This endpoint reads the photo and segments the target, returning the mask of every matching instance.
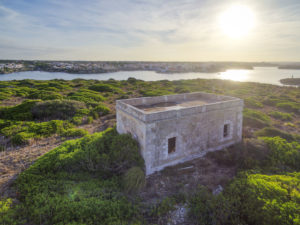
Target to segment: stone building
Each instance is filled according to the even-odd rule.
[[[173,165],[205,155],[208,151],[216,151],[241,141],[242,137],[242,122],[243,100],[234,97],[217,95],[199,92],[193,93],[153,97],[148,97],[118,100],[116,104],[117,116],[117,129],[119,133],[131,133],[133,137],[137,139],[140,145],[142,155],[145,161],[146,173],[148,175],[160,170],[167,166]]]

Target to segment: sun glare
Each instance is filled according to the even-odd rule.
[[[220,18],[219,19],[220,25],[224,33],[228,36],[232,38],[239,38],[244,36],[250,32],[250,31],[254,26],[255,20],[254,15],[252,11],[249,7],[241,5],[236,5],[231,7],[221,14]]]
[[[247,70],[228,70],[224,72],[221,72],[219,75],[219,79],[231,80],[236,81],[247,81],[248,77],[249,79],[248,75],[249,71]]]

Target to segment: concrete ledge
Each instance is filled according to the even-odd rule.
[[[167,119],[179,117],[211,111],[238,107],[242,110],[244,104],[242,100],[238,98],[227,96],[211,94],[200,92],[193,92],[195,93],[190,93],[174,95],[170,95],[154,97],[147,97],[119,100],[116,101],[116,109],[124,111],[138,119],[146,123]],[[163,110],[152,112],[148,112],[142,109],[140,109],[136,106],[144,105],[145,106],[160,103],[183,101],[181,102],[193,100],[203,100],[209,102],[199,105],[195,105],[174,109],[170,108],[169,110],[167,107]]]

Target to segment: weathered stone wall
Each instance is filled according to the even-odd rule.
[[[166,101],[175,100],[179,98],[186,98],[187,94],[183,95],[164,96],[153,98],[142,98],[117,101],[117,129],[119,133],[130,133],[139,141],[141,148],[141,153],[145,160],[147,175],[160,170],[167,166],[172,165],[202,156],[208,152],[218,150],[238,142],[242,140],[242,120],[243,100],[225,96],[216,96],[211,94],[201,93],[201,95],[206,94],[206,98],[216,98],[217,102],[200,106],[185,108],[178,110],[170,110],[151,113],[146,113],[133,106],[138,105],[143,103],[152,104],[158,101]],[[176,136],[176,150],[172,153],[168,153],[168,139]],[[224,125],[228,123],[228,136],[224,137]],[[192,96],[199,96],[199,93],[193,93]]]
[[[235,143],[241,141],[242,115],[242,109],[237,107],[233,108],[225,109],[221,111],[218,110],[200,113],[193,115],[158,121],[148,124],[146,128],[146,147],[147,151],[151,152],[150,159],[151,168],[149,168],[148,173],[160,170],[167,166],[172,165],[202,156],[209,151],[218,150]],[[176,150],[174,153],[168,154],[168,139],[176,136]],[[229,123],[229,130],[228,137],[224,138],[223,135],[224,125]]]

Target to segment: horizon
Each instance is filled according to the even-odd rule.
[[[300,3],[295,0],[284,1],[280,0],[272,1],[268,0],[260,1],[228,1],[228,2],[213,0],[198,1],[194,0],[178,0],[162,4],[158,0],[144,1],[130,1],[126,0],[109,2],[94,0],[83,1],[79,0],[74,1],[68,0],[63,2],[56,0],[35,1],[18,0],[13,2],[6,0],[0,0],[0,59],[12,58],[16,60],[67,61],[133,61],[156,62],[286,62],[300,62],[300,56]],[[241,19],[238,23],[236,18]]]
[[[167,61],[159,60],[155,61],[139,60],[75,60],[65,59],[61,60],[53,59],[1,59],[0,57],[0,61],[28,61],[33,62],[31,61],[51,62],[126,62],[130,63],[133,62],[137,62],[152,63],[150,62],[157,63],[250,63],[271,64],[290,63],[294,64],[295,62],[296,64],[300,63],[300,59],[299,61]]]

